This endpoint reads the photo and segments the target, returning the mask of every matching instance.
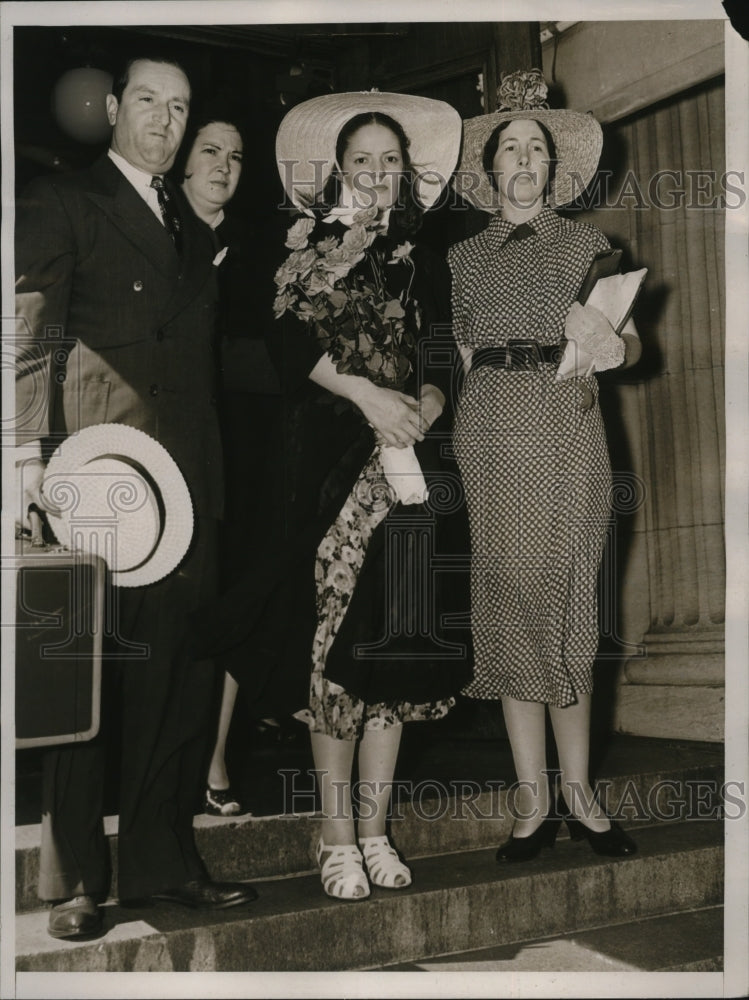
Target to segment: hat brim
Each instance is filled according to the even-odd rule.
[[[48,514],[48,520],[60,544],[102,556],[110,567],[112,584],[136,588],[154,583],[171,573],[183,559],[192,541],[194,518],[189,490],[178,466],[165,447],[143,431],[128,425],[113,423],[90,426],[67,438],[49,461],[42,486],[42,496],[52,509]]]
[[[65,472],[47,470],[43,483],[43,496],[49,501],[62,506],[59,512],[48,511],[48,520],[58,541],[71,550],[95,551],[105,559],[111,570],[130,572],[147,561],[152,555],[160,536],[161,518],[155,493],[145,476],[129,463],[113,457],[96,458],[78,467],[72,467],[65,461]]]
[[[521,119],[538,121],[548,129],[554,142],[557,161],[555,175],[550,187],[549,204],[552,208],[569,204],[582,194],[595,174],[601,154],[603,138],[600,125],[591,114],[559,109],[526,109],[518,111],[496,112],[466,120],[463,124],[463,146],[459,165],[452,183],[455,190],[478,209],[494,214],[501,208],[498,192],[492,185],[483,167],[483,151],[493,131],[504,122]]]
[[[409,154],[414,170],[417,193],[423,207],[428,208],[434,204],[451,177],[458,159],[462,125],[459,113],[448,103],[419,96],[372,91],[323,95],[304,102],[291,109],[281,122],[276,138],[276,158],[281,180],[290,199],[299,208],[308,208],[321,193],[335,166],[335,147],[341,128],[352,118],[359,114],[377,112],[388,115],[401,125],[409,141]]]

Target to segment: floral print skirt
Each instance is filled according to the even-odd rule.
[[[328,680],[325,675],[326,658],[346,613],[361,569],[370,539],[395,502],[383,473],[378,446],[371,455],[337,517],[318,546],[315,565],[317,626],[313,641],[309,708],[296,713],[296,717],[307,723],[312,731],[323,733],[337,739],[352,740],[361,736],[365,729],[380,729],[410,721],[442,718],[454,704],[453,698],[426,704],[412,704],[406,701],[370,704],[346,692],[343,687]]]

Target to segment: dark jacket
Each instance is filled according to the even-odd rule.
[[[215,403],[215,359],[213,337],[216,303],[214,248],[210,232],[181,201],[185,252],[180,262],[166,230],[130,183],[106,155],[88,169],[34,180],[18,202],[16,222],[16,312],[21,324],[17,404],[19,437],[28,440],[51,435],[54,443],[81,428],[103,422],[122,422],[147,432],[167,448],[186,477],[197,513],[218,516],[223,504],[222,462]]]

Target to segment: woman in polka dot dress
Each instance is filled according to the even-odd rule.
[[[464,153],[457,175],[469,200],[493,216],[485,231],[451,248],[448,259],[452,270],[454,327],[466,373],[455,422],[454,445],[466,491],[472,541],[472,613],[475,653],[475,676],[464,692],[473,698],[501,699],[519,784],[513,835],[497,852],[498,861],[526,861],[554,842],[561,814],[554,806],[546,778],[545,713],[548,704],[557,747],[570,832],[576,837],[586,836],[597,852],[617,856],[635,853],[635,844],[603,813],[589,786],[588,752],[593,662],[597,647],[597,575],[610,517],[611,474],[595,376],[586,374],[594,360],[598,370],[636,361],[640,343],[631,320],[619,338],[599,311],[573,304],[593,257],[610,246],[597,227],[561,218],[550,206],[568,204],[591,181],[602,145],[601,128],[591,115],[547,109],[546,87],[538,70],[506,76],[499,97],[508,109],[464,122]],[[563,334],[575,340],[579,324],[593,329],[593,355],[577,351],[577,377],[556,379]]]

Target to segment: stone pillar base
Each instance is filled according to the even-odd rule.
[[[673,686],[624,684],[619,688],[613,726],[617,732],[641,736],[716,742],[722,742],[724,738],[725,691],[723,687]]]
[[[625,665],[623,681],[619,687],[613,727],[619,732],[643,736],[717,742],[723,742],[725,706],[723,636],[720,629],[696,629],[690,632],[649,634],[643,638],[647,656],[628,660]]]

